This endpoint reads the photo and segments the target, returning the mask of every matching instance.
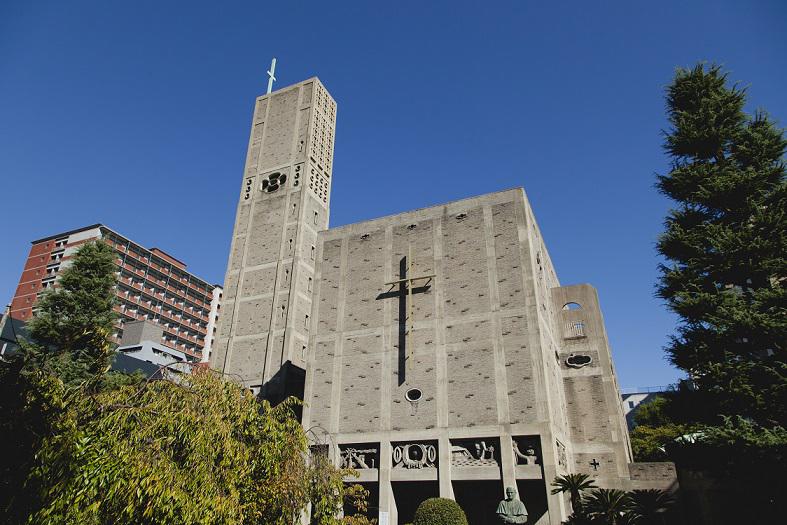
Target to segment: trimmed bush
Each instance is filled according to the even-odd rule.
[[[431,498],[422,502],[416,511],[412,525],[468,525],[467,519],[462,509],[454,500],[442,498]]]

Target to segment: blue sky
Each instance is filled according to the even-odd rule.
[[[190,270],[213,283],[223,280],[254,99],[266,89],[265,72],[272,56],[278,57],[278,87],[318,75],[339,104],[331,217],[334,226],[516,186],[525,186],[563,285],[588,281],[598,288],[622,387],[668,384],[680,375],[664,361],[662,349],[676,322],[653,295],[658,260],[653,247],[669,203],[653,190],[654,175],[669,170],[660,135],[665,126],[663,93],[676,67],[703,61],[723,63],[733,79],[749,86],[750,110],[762,106],[783,126],[786,121],[787,2],[742,1],[498,2],[302,2],[2,1],[0,7],[0,202],[5,225],[0,273],[0,301],[10,301],[32,239],[100,221],[146,246],[158,246],[188,263]]]

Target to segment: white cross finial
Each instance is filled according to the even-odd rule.
[[[273,83],[276,79],[274,75],[275,74],[276,60],[275,56],[272,60],[270,68],[267,72],[269,77],[268,82],[267,94],[270,94],[272,91]]]

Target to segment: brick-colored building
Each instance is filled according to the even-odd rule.
[[[100,223],[34,240],[8,313],[15,324],[26,323],[32,317],[38,297],[48,289],[57,286],[58,277],[69,262],[78,247],[86,242],[101,239],[113,246],[117,254],[117,303],[115,307],[119,317],[114,338],[118,344],[122,338],[124,323],[135,320],[149,320],[163,327],[162,344],[185,353],[190,359],[205,361],[209,358],[222,290],[220,286],[209,283],[186,271],[186,264],[157,248],[145,248]]]

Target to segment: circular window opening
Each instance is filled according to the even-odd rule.
[[[408,401],[413,402],[418,401],[422,398],[422,393],[420,389],[414,388],[409,390],[405,393],[405,397]]]

